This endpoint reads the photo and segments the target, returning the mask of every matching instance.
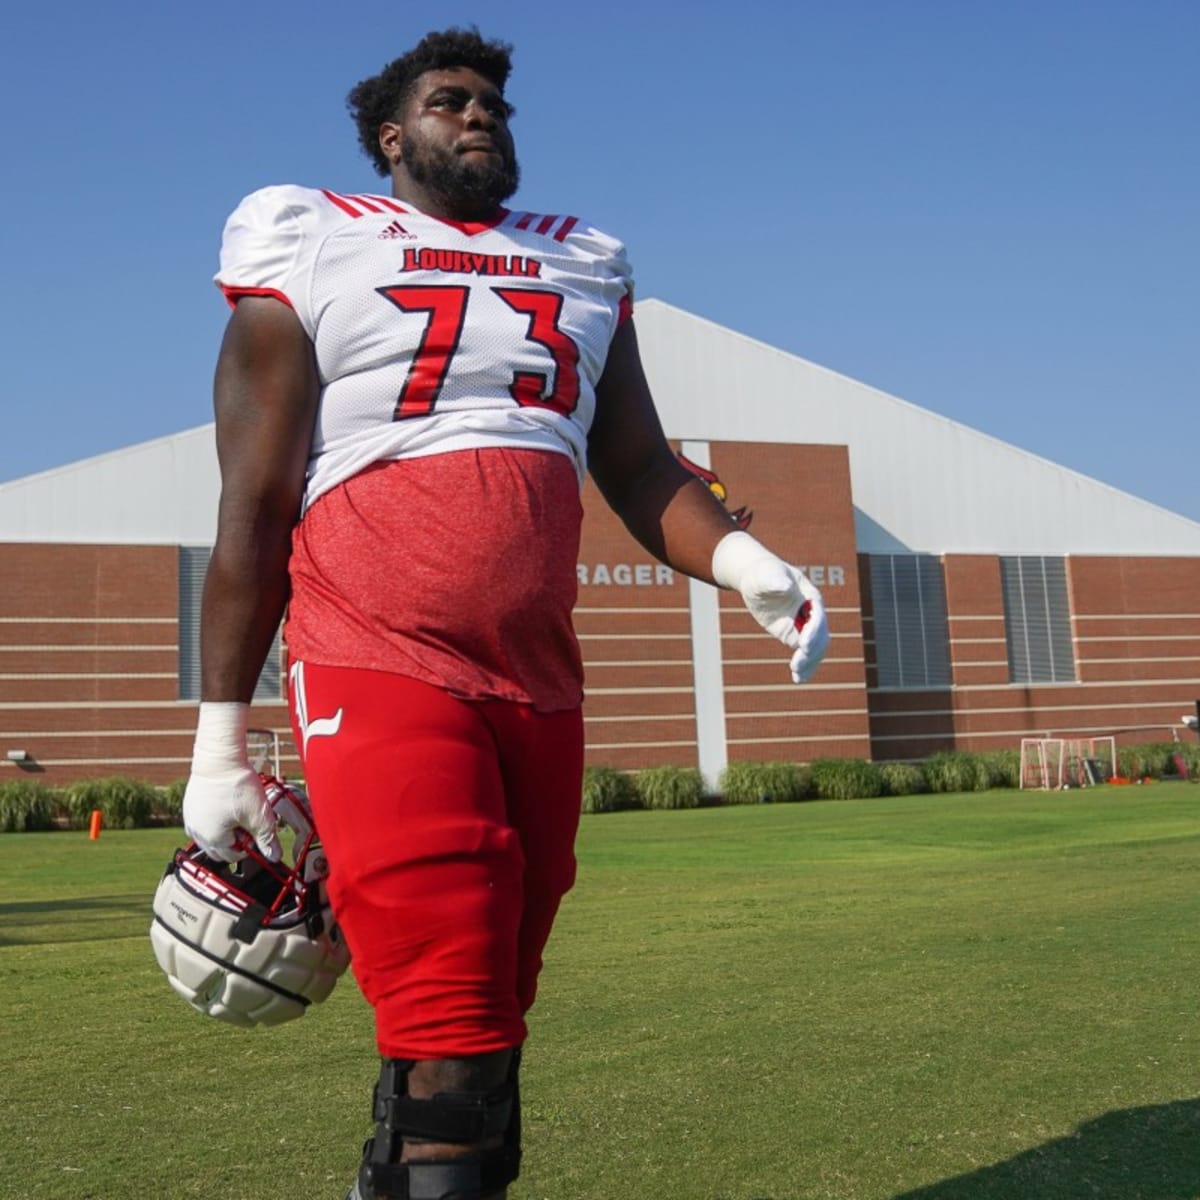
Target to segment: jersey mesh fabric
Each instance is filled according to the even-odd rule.
[[[498,698],[528,703],[544,713],[577,707],[582,697],[582,663],[570,616],[577,594],[576,566],[582,514],[576,477],[563,454],[486,448],[376,464],[331,490],[307,511],[293,535],[292,593],[285,633],[290,654],[306,662],[389,671],[441,687],[453,695],[468,699]]]
[[[633,283],[621,243],[580,221],[509,214],[495,226],[466,229],[378,197],[344,197],[291,185],[264,189],[246,198],[226,223],[217,282],[230,296],[267,292],[290,303],[314,345],[322,392],[308,473],[305,505],[375,461],[491,446],[552,450],[568,456],[580,481],[586,466],[586,436],[594,414],[595,391],[614,332],[627,312]]]

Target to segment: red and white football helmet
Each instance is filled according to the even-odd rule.
[[[242,1026],[273,1025],[302,1016],[310,1004],[324,1001],[349,963],[349,953],[328,904],[323,883],[329,864],[320,848],[306,795],[299,789],[266,775],[262,776],[267,798],[279,822],[295,833],[291,861],[269,862],[247,836],[241,844],[247,855],[234,865],[210,859],[193,843],[175,853],[156,890],[150,934],[155,956],[174,990],[199,1012]]]

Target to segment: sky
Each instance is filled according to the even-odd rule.
[[[433,29],[470,23],[516,47],[509,93],[524,181],[511,206],[578,214],[628,244],[640,297],[656,297],[1199,521],[1200,382],[1200,4],[1193,0],[903,0],[550,3],[344,4],[213,0],[191,5],[67,2],[26,5],[5,17],[0,35],[0,109],[4,114],[3,258],[0,483],[210,422],[212,369],[228,309],[212,284],[223,221],[245,193],[283,181],[349,192],[386,190],[358,149],[344,94]]]

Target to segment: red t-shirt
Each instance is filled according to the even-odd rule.
[[[549,451],[493,449],[459,451],[378,463],[331,489],[309,508],[294,532],[290,571],[293,590],[284,632],[290,656],[315,663],[390,671],[430,683],[466,699],[498,698],[528,703],[545,713],[575,707],[582,699],[582,662],[570,615],[578,593],[576,571],[582,514],[577,477],[569,457]]]

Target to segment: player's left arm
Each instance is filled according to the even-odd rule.
[[[729,514],[703,482],[681,464],[665,438],[644,372],[632,319],[621,325],[611,344],[606,364],[596,390],[596,411],[589,437],[589,467],[600,492],[634,537],[659,560],[692,577],[739,591],[748,609],[766,630],[792,649],[791,671],[797,683],[810,678],[829,646],[829,630],[820,594],[799,569],[785,562],[744,531],[733,529]]]
[[[681,464],[664,436],[644,372],[632,319],[625,321],[613,338],[604,370],[596,387],[596,408],[588,445],[589,469],[602,495],[639,543],[660,560],[679,571],[712,584],[711,562],[716,544],[733,530],[729,515],[707,486]]]

